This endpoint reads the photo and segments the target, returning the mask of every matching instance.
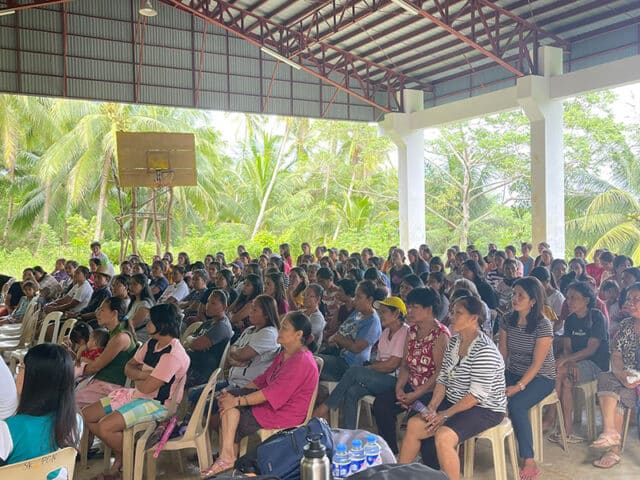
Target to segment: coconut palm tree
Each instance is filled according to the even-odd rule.
[[[586,191],[592,192],[583,214],[567,222],[568,229],[578,232],[587,243],[592,245],[590,256],[597,248],[606,248],[617,253],[629,254],[633,259],[635,264],[640,263],[640,157],[630,154],[618,157],[610,166],[610,175],[606,176],[591,175],[585,171],[582,177]]]

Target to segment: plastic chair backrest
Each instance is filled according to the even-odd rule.
[[[0,468],[0,478],[9,480],[45,480],[50,473],[61,468],[65,468],[67,472],[67,479],[73,479],[77,450],[71,447],[67,447],[47,455],[6,466]]]
[[[315,388],[314,392],[310,401],[306,418],[305,423],[309,421],[313,417],[313,413],[315,405],[318,392],[319,384],[319,380]],[[318,370],[321,375],[324,365],[324,360],[320,357],[314,354],[314,358],[317,364]]]
[[[64,340],[64,339],[71,331],[74,327],[77,322],[77,320],[72,318],[66,320],[60,329],[59,336],[58,334],[57,342],[58,344],[62,344]]]
[[[229,342],[227,342],[226,346],[222,354],[220,359],[219,364],[220,369],[225,370],[225,364],[227,360],[231,344],[230,340]]]
[[[188,337],[192,334],[201,326],[203,322],[195,322],[191,324],[185,329],[185,330],[180,339],[181,343],[184,344],[184,343]]]
[[[184,435],[184,439],[192,439],[207,429],[209,424],[211,414],[214,402],[213,397],[215,390],[218,377],[221,372],[221,368],[217,368],[211,375],[200,396],[196,404]],[[206,418],[204,414],[206,408],[207,411]]]
[[[56,336],[59,329],[59,325],[63,312],[51,312],[47,314],[42,323],[40,333],[38,339],[37,344],[45,343],[46,334],[50,323],[54,324],[53,325],[54,331],[54,338],[57,340]]]
[[[175,393],[172,397],[168,407],[167,408],[167,413],[168,417],[174,416],[177,410],[178,402],[178,397],[177,393],[182,390],[184,396],[184,388],[187,378],[186,374],[177,380],[176,387],[174,391]]]
[[[18,346],[22,347],[32,342],[35,334],[35,330],[39,314],[37,298],[34,298],[28,305],[22,320],[22,328]]]

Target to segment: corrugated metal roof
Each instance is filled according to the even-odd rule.
[[[137,12],[138,0],[77,0],[61,5],[42,5],[0,18],[0,87],[3,91],[218,109],[369,121],[380,117],[383,109],[402,108],[383,104],[389,97],[386,88],[424,88],[426,107],[515,85],[515,70],[528,75],[534,67],[519,57],[520,46],[532,48],[535,37],[543,45],[565,41],[566,70],[573,70],[640,53],[640,0],[482,0],[405,0],[427,12],[432,18],[411,14],[389,0],[210,0],[211,9],[221,4],[225,13],[203,11],[200,2],[188,0],[152,0],[160,15],[145,20]],[[260,51],[260,44],[282,53],[306,68],[299,72]],[[507,63],[502,66],[477,48],[483,47]],[[43,4],[48,0],[18,0],[18,5]],[[458,37],[434,22],[434,18],[456,30]],[[277,43],[285,37],[296,40],[286,45]],[[520,30],[528,42],[518,45]],[[6,8],[7,0],[0,0],[0,8]],[[348,96],[340,88],[362,97]]]

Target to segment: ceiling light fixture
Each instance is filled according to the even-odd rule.
[[[262,48],[261,46],[261,51],[284,63],[297,70],[301,70],[301,66],[295,63],[291,60],[268,48],[263,46]]]
[[[393,3],[407,11],[409,13],[416,15],[419,13],[418,8],[410,4],[404,0],[391,0],[392,2]]]
[[[0,16],[5,16],[12,15],[16,13],[16,10],[0,10]]]
[[[151,1],[152,0],[146,0],[146,1],[143,8],[140,8],[139,13],[140,14],[147,17],[154,17],[158,15],[158,13],[156,9],[152,6]]]

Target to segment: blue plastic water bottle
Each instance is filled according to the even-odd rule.
[[[334,480],[340,480],[345,478],[349,476],[350,472],[350,466],[351,464],[349,454],[347,450],[347,445],[343,444],[338,444],[335,450],[332,461],[332,473]]]
[[[378,465],[382,464],[381,453],[381,447],[377,444],[376,437],[371,434],[367,436],[367,442],[364,447],[365,461],[365,468],[367,468]]]
[[[352,441],[351,445],[351,449],[349,455],[351,463],[350,470],[351,474],[357,473],[365,468],[365,457],[363,445],[361,440],[356,439]]]

